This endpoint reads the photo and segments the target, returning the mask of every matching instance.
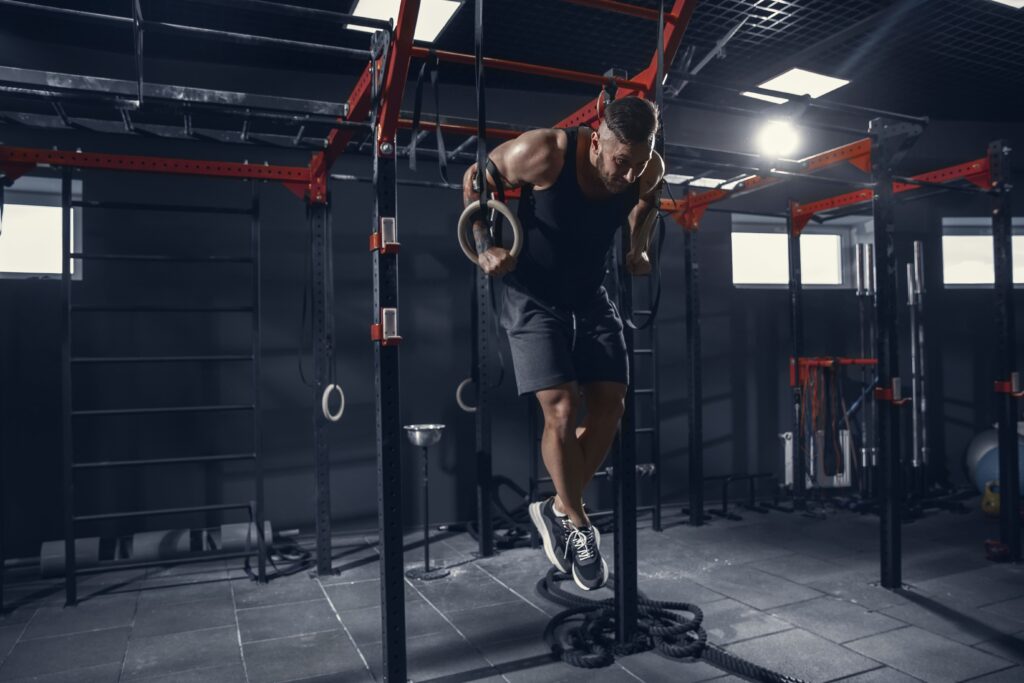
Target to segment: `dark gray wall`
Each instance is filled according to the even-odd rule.
[[[402,379],[403,422],[443,422],[450,427],[435,456],[434,520],[469,519],[473,513],[473,418],[457,410],[453,389],[469,372],[471,267],[455,246],[454,226],[461,202],[456,192],[403,187],[400,195]],[[728,214],[708,213],[699,234],[704,320],[706,473],[781,469],[777,432],[788,429],[786,366],[790,343],[786,292],[779,290],[738,290],[731,285]],[[60,294],[58,281],[4,279],[0,281],[0,369],[0,453],[3,457],[6,531],[11,555],[33,555],[42,540],[60,538]],[[312,526],[314,492],[311,454],[312,390],[302,384],[297,366],[307,242],[303,204],[280,186],[263,185],[264,438],[267,480],[267,514],[278,528]],[[987,215],[986,202],[953,195],[905,205],[898,212],[901,260],[907,259],[911,239],[925,239],[928,251],[931,427],[936,458],[957,476],[966,439],[991,420],[991,296],[988,291],[942,290],[939,242],[942,215]],[[337,184],[333,187],[339,378],[348,396],[347,416],[331,430],[333,510],[338,526],[372,528],[376,510],[371,318],[371,262],[367,247],[372,197],[369,184]],[[196,368],[88,372],[74,384],[76,404],[103,407],[245,400],[246,368]],[[91,264],[84,281],[74,287],[81,301],[236,302],[247,295],[243,266],[139,267]],[[246,421],[236,418],[112,419],[101,429],[80,430],[82,459],[224,452],[247,445]],[[97,512],[248,498],[246,469],[240,466],[171,470],[80,480],[82,510]],[[664,292],[660,327],[665,493],[676,498],[686,491],[686,411],[681,238],[672,227],[664,251]],[[228,254],[244,248],[246,224],[199,217],[188,221],[177,215],[117,215],[92,210],[85,215],[85,248]],[[245,344],[248,322],[229,318],[215,324],[186,317],[167,323],[131,317],[88,327],[75,337],[78,351],[90,353],[237,350]],[[244,182],[84,173],[86,199],[132,199],[170,203],[247,203],[251,187]],[[0,137],[10,144],[303,164],[306,156],[194,144],[146,142],[68,132],[30,132],[6,127]],[[852,291],[807,291],[807,353],[854,355],[857,349],[856,304]],[[528,451],[525,404],[515,397],[510,375],[498,391],[494,431],[495,471],[525,482]],[[914,171],[982,155],[988,138],[1015,134],[972,124],[933,126],[908,162]],[[667,117],[669,140],[749,150],[750,122],[673,109]],[[494,117],[541,126],[580,105],[576,98],[494,91],[489,109]],[[322,78],[299,84],[288,74],[289,93],[328,98],[348,87]],[[409,492],[406,521],[416,523],[418,506],[418,460],[410,448],[405,479]],[[213,519],[158,521],[97,529],[104,534],[218,522]],[[472,92],[447,89],[445,112],[472,114]],[[231,71],[213,69],[203,77],[210,85],[254,87],[258,78],[230,79]],[[744,208],[782,209],[785,191],[745,199]],[[344,157],[336,171],[368,175],[370,160]],[[820,135],[807,146],[816,150],[844,142]],[[417,177],[435,179],[437,171],[426,161]],[[802,188],[807,197],[828,193]]]

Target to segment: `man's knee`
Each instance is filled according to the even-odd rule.
[[[579,406],[578,390],[571,387],[558,387],[537,392],[537,398],[543,411],[546,428],[555,429],[559,433],[569,434],[575,429]]]

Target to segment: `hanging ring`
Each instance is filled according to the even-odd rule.
[[[457,387],[455,394],[456,401],[460,409],[468,413],[477,413],[477,407],[468,405],[464,400],[462,396],[464,390],[473,381],[471,377],[467,377]]]
[[[467,258],[478,265],[478,256],[468,236],[468,230],[471,226],[474,218],[479,210],[481,202],[477,200],[467,206],[461,215],[458,224],[458,237],[460,245]],[[496,210],[507,220],[511,227],[513,234],[513,244],[509,254],[514,258],[518,257],[523,245],[523,237],[521,224],[513,212],[505,203],[495,200],[488,200],[487,206]]]
[[[341,387],[337,384],[332,383],[325,388],[322,395],[321,404],[323,414],[325,418],[332,422],[338,422],[344,413],[345,407],[345,395]],[[329,406],[330,399],[332,392],[337,392],[340,403],[337,411],[332,413]]]

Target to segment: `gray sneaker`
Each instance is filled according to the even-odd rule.
[[[572,575],[575,582],[582,590],[594,590],[600,588],[606,584],[608,579],[608,570],[607,565],[600,552],[596,531],[592,526],[578,528],[567,522],[569,532],[565,540],[566,551],[572,554]]]
[[[542,540],[545,553],[554,567],[564,573],[569,573],[572,568],[572,562],[566,550],[565,541],[570,531],[571,524],[567,518],[556,515],[553,508],[554,497],[547,500],[530,504],[528,509],[530,517]]]

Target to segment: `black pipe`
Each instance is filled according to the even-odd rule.
[[[62,233],[62,305],[63,313],[61,317],[62,331],[62,418],[63,514],[65,561],[65,589],[67,605],[77,605],[76,555],[74,513],[73,439],[71,353],[71,315],[72,311],[71,294],[71,283],[72,215],[71,205],[72,193],[72,168],[64,167],[61,174]]]
[[[264,535],[265,501],[264,473],[262,456],[263,452],[262,429],[263,424],[262,403],[262,315],[261,276],[261,221],[260,186],[256,183],[251,183],[250,259],[253,265],[250,274],[251,295],[254,312],[252,319],[250,354],[252,358],[252,399],[254,406],[252,417],[254,459],[253,468],[255,495],[254,508],[251,513],[255,523],[259,555],[257,561],[257,575],[259,583],[266,583],[267,540]]]
[[[287,16],[306,18],[331,23],[340,23],[388,31],[392,30],[392,25],[390,21],[375,19],[347,13],[316,9],[262,0],[192,0],[208,4],[233,7],[244,10],[261,11]]]
[[[803,421],[802,404],[809,399],[804,395],[800,380],[800,361],[804,353],[804,336],[802,294],[802,272],[800,234],[796,229],[792,216],[794,202],[790,201],[787,216],[788,257],[791,338],[792,351],[790,375],[796,380],[792,387],[792,467],[793,481],[792,488],[794,509],[801,510],[806,508],[805,432],[806,428]],[[810,453],[810,445],[808,441],[806,451]]]
[[[688,432],[689,524],[700,527],[704,521],[703,473],[703,417],[700,312],[699,283],[699,265],[697,261],[697,230],[684,230],[684,280],[686,291],[686,304],[685,323],[687,344],[686,348],[688,371],[688,397],[689,401],[688,420]]]
[[[74,522],[87,522],[105,520],[158,516],[166,516],[199,512],[224,511],[238,509],[251,509],[251,503],[242,503],[222,504],[198,506],[191,506],[176,508],[155,509],[76,516],[72,517]]]
[[[998,421],[1000,508],[1000,539],[1008,548],[1010,561],[1019,562],[1021,558],[1020,492],[1017,423],[1018,417],[1017,400],[1012,392],[1021,390],[1017,387],[1016,338],[1014,303],[1011,188],[1012,175],[1008,156],[1011,150],[1005,141],[997,141],[990,144],[988,150],[990,172],[994,187],[998,192],[994,197],[992,213],[995,277],[994,298],[996,337],[995,363],[998,382],[1010,383],[1009,390],[1000,391],[997,399]]]

